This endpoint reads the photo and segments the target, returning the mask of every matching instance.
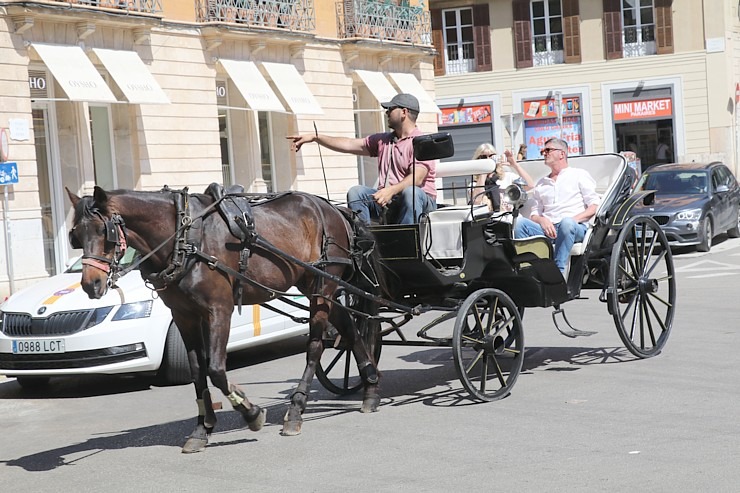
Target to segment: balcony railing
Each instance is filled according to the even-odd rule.
[[[256,27],[274,27],[294,31],[311,32],[315,30],[315,14],[313,0],[196,0],[196,17],[198,22],[224,22]]]
[[[59,2],[62,3],[69,3],[97,7],[117,9],[129,12],[154,13],[160,13],[163,11],[162,6],[162,0],[69,0],[69,2]]]
[[[405,42],[413,44],[431,45],[431,26],[429,12],[418,6],[409,6],[407,0],[401,0],[399,5],[391,0],[346,0],[336,3],[339,38],[365,38]]]

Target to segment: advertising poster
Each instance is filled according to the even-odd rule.
[[[438,118],[438,124],[441,126],[447,126],[459,124],[492,123],[491,109],[490,105],[472,105],[468,106],[445,108],[441,108],[441,113]]]
[[[524,142],[527,146],[527,152],[526,159],[541,159],[540,150],[544,147],[544,143],[552,137],[561,138],[561,133],[556,118],[550,119],[542,119],[525,121],[525,125]],[[581,155],[583,152],[581,125],[581,117],[563,117],[562,137],[569,145],[568,155]]]

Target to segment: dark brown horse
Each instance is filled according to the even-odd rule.
[[[338,302],[332,302],[340,279],[373,291],[378,285],[374,280],[374,254],[359,247],[366,237],[366,230],[344,212],[318,197],[296,192],[284,194],[251,206],[251,212],[244,216],[241,228],[247,237],[242,241],[235,236],[234,225],[217,206],[225,200],[221,197],[167,189],[157,192],[116,190],[107,192],[96,186],[93,195],[80,198],[67,190],[74,209],[74,224],[69,236],[73,246],[83,250],[82,287],[91,298],[100,298],[119,275],[117,263],[128,243],[142,253],[141,271],[171,311],[186,347],[195,387],[198,410],[197,426],[184,445],[183,453],[203,450],[217,421],[208,388],[207,377],[243,416],[252,431],[260,430],[265,420],[265,411],[248,400],[241,389],[228,382],[226,371],[226,347],[235,303],[251,304],[264,303],[294,285],[310,299],[310,330],[305,371],[291,398],[281,434],[297,436],[300,432],[310,386],[323,349],[322,334],[330,323],[349,341],[364,380],[363,412],[375,412],[379,404],[377,369],[372,354]]]

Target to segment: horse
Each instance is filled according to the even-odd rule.
[[[160,191],[105,190],[96,186],[92,195],[79,197],[67,189],[74,211],[73,226],[68,234],[72,247],[83,249],[81,286],[91,299],[101,298],[121,274],[118,262],[129,244],[141,252],[140,273],[170,309],[186,347],[198,405],[197,425],[182,447],[183,454],[203,451],[217,422],[207,380],[223,393],[253,431],[261,430],[267,411],[250,402],[241,388],[229,382],[226,373],[226,348],[234,304],[259,304],[275,298],[294,285],[309,298],[309,334],[305,371],[291,395],[281,432],[286,437],[300,434],[310,386],[323,350],[322,334],[332,325],[349,343],[361,374],[364,388],[361,412],[376,412],[379,406],[379,374],[371,345],[376,337],[360,334],[335,295],[343,282],[372,296],[383,293],[382,268],[372,246],[372,235],[353,214],[311,194],[294,192],[275,195],[252,205],[241,202],[240,209],[247,209],[239,219],[242,236],[220,204],[234,195],[233,205],[240,194],[190,194],[187,189],[173,190],[166,187]]]

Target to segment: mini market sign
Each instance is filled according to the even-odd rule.
[[[634,101],[629,101],[613,103],[613,112],[615,121],[642,119],[652,119],[672,116],[672,102],[671,98],[661,98],[657,99]]]

